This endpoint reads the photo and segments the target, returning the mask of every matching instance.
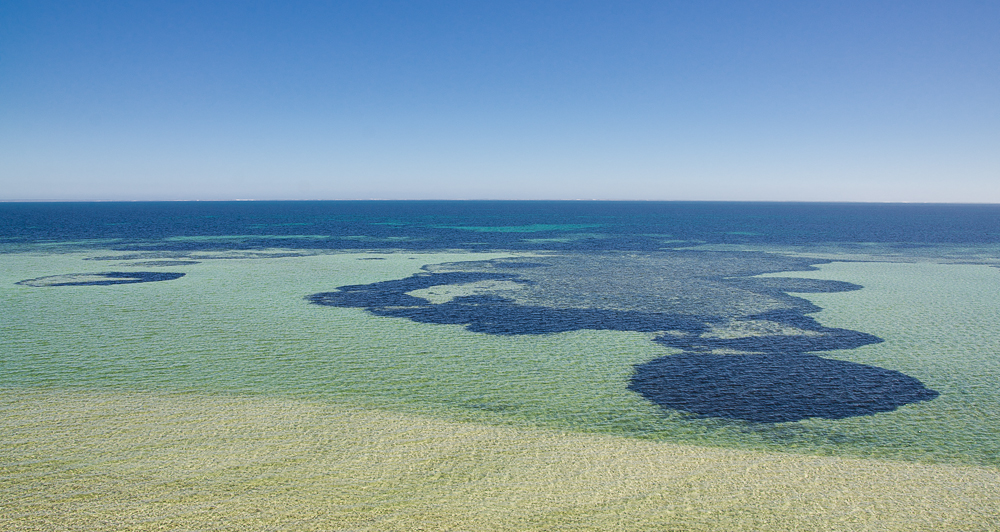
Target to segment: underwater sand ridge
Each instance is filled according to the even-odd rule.
[[[53,390],[5,390],[0,396],[4,482],[0,483],[0,527],[9,530],[85,529],[92,530],[226,529],[235,530],[410,530],[421,527],[443,530],[636,530],[990,530],[1000,526],[1000,472],[994,469],[705,448],[598,435],[452,422],[348,406],[256,397],[102,393]]]

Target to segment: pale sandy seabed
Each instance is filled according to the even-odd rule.
[[[0,428],[5,440],[0,487],[0,529],[7,530],[493,530],[497,529],[666,530],[996,530],[1000,525],[1000,473],[997,469],[728,450],[649,442],[623,438],[441,421],[417,416],[291,400],[241,397],[5,390],[0,401]]]

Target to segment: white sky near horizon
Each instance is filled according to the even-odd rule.
[[[58,2],[9,0],[0,4],[0,200],[347,199],[559,199],[1000,202],[1000,3],[986,1],[706,2]]]

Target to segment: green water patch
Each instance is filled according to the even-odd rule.
[[[129,263],[129,266],[148,267],[163,267],[186,266],[199,263],[199,261],[187,260],[152,260],[148,261]]]
[[[132,272],[113,272],[81,273],[47,276],[20,281],[15,284],[36,287],[81,286],[100,286],[167,281],[177,279],[184,276],[185,273],[173,272],[130,271]]]
[[[995,355],[998,351],[997,269],[969,265],[855,263],[822,265],[817,271],[778,274],[861,285],[862,290],[797,294],[818,306],[811,314],[822,327],[858,331],[885,340],[851,349],[825,351],[822,357],[906,373],[940,393],[939,397],[868,416],[764,424],[693,416],[663,409],[628,388],[637,366],[683,350],[657,341],[659,332],[581,329],[530,335],[499,335],[473,331],[461,324],[421,323],[405,317],[379,316],[362,309],[311,305],[306,296],[345,286],[397,281],[418,274],[454,272],[458,263],[493,261],[515,253],[339,253],[253,258],[221,254],[218,261],[198,255],[199,263],[185,266],[185,276],[168,282],[94,286],[64,286],[50,291],[16,284],[20,280],[81,271],[85,258],[127,256],[104,251],[87,254],[8,254],[0,257],[0,294],[5,318],[0,323],[0,386],[250,394],[363,405],[445,419],[553,428],[721,447],[1000,466],[997,441],[1000,381]],[[796,332],[747,316],[736,322],[719,321],[700,333],[707,340]],[[679,284],[676,293],[619,298],[607,303],[624,309],[667,304],[690,309],[713,304],[710,290],[699,299],[669,299],[684,294]],[[528,290],[512,297],[560,299],[565,307],[592,305],[594,294],[554,289],[545,294]],[[444,293],[416,293],[442,301],[519,288],[508,284],[461,286]],[[630,276],[625,268],[619,277],[625,295]],[[794,301],[777,297],[771,304],[781,307]],[[544,263],[549,255],[523,260]]]
[[[921,449],[927,459],[944,459],[951,457],[992,465],[1000,464],[1000,409],[1000,311],[1000,270],[984,265],[962,265],[921,262],[908,263],[837,262],[820,266],[819,271],[791,275],[823,279],[856,282],[865,286],[864,290],[849,293],[811,294],[805,296],[823,308],[815,317],[828,326],[845,327],[873,334],[885,339],[884,343],[828,353],[831,357],[894,369],[915,377],[940,393],[936,400],[904,408],[892,415],[844,421],[841,428],[859,440],[876,441],[890,433],[892,439],[917,451]],[[884,455],[884,450],[876,448],[873,454]]]

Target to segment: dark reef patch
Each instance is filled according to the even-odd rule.
[[[361,307],[378,316],[406,318],[419,323],[448,324],[465,325],[469,331],[499,335],[549,334],[585,329],[648,332],[655,332],[667,329],[678,329],[693,332],[705,330],[704,324],[695,318],[682,315],[659,314],[601,309],[564,309],[539,306],[522,306],[503,298],[483,295],[457,297],[447,303],[426,305],[414,304],[413,297],[403,294],[382,295],[376,299],[390,304],[373,308],[362,304],[369,294],[359,294],[332,292],[308,296],[311,302],[322,305],[346,307]]]
[[[661,407],[704,416],[737,419],[761,423],[792,422],[814,417],[836,419],[887,412],[910,403],[934,399],[939,393],[926,388],[919,380],[897,371],[806,354],[720,355],[705,353],[684,353],[660,358],[637,366],[629,388]]]
[[[749,323],[760,322],[777,324],[790,329],[795,332],[783,334],[755,334],[730,338],[713,336],[686,334],[668,334],[657,337],[654,341],[672,347],[692,352],[733,351],[758,354],[781,355],[796,353],[849,349],[882,342],[877,336],[861,332],[845,329],[824,327],[810,317],[794,311],[782,310],[748,316],[742,320]]]
[[[165,281],[177,279],[184,276],[184,273],[174,272],[101,272],[97,273],[82,273],[47,276],[19,281],[15,284],[36,287],[67,286],[97,286]]]
[[[408,319],[420,323],[464,325],[470,331],[499,335],[545,334],[587,329],[656,333],[655,342],[683,352],[638,365],[628,388],[661,407],[699,415],[766,423],[796,421],[812,417],[834,419],[885,412],[913,402],[929,400],[939,395],[916,379],[896,371],[816,356],[815,352],[850,349],[883,341],[864,332],[825,327],[808,315],[821,309],[789,292],[841,292],[862,288],[847,282],[756,276],[765,273],[812,269],[815,261],[748,252],[670,252],[647,254],[601,253],[562,255],[531,259],[503,259],[426,266],[425,271],[404,279],[348,286],[306,297],[311,303],[328,306],[362,308],[375,315]]]

